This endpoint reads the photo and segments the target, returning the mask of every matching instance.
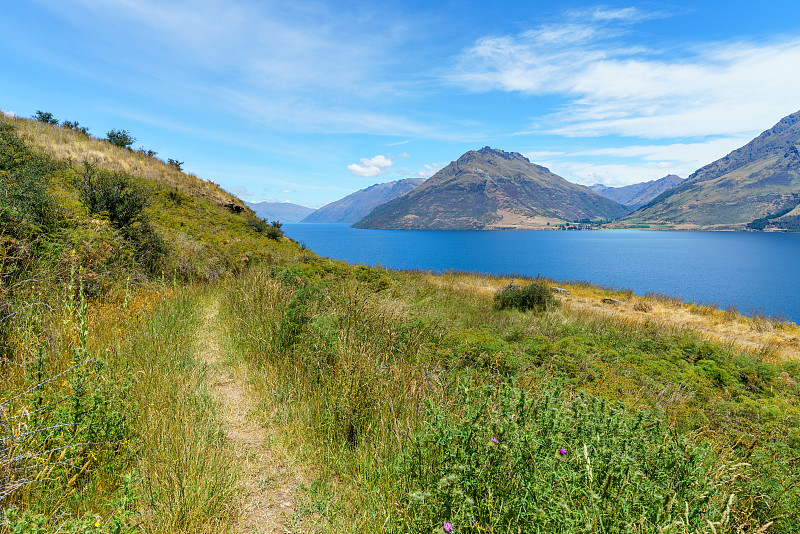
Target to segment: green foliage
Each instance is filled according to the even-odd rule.
[[[132,137],[129,131],[125,130],[119,130],[113,129],[108,132],[106,136],[106,140],[112,144],[121,148],[125,148],[130,149],[131,145],[136,141],[136,138]]]
[[[167,164],[172,167],[179,171],[182,171],[182,165],[185,163],[174,159],[170,158],[167,160]]]
[[[729,531],[731,518],[742,516],[729,508],[730,484],[743,473],[743,466],[726,469],[715,468],[718,458],[707,446],[696,446],[685,437],[671,436],[660,420],[644,412],[634,412],[591,396],[579,395],[569,399],[557,389],[545,391],[536,399],[515,387],[489,387],[479,390],[466,389],[458,414],[429,405],[424,427],[407,458],[404,474],[411,489],[406,506],[406,532],[430,532],[430,526],[450,522],[454,532],[593,532],[603,533],[700,531],[712,524],[720,531]]]
[[[519,286],[512,283],[503,289],[495,295],[494,301],[496,308],[501,310],[508,309],[517,309],[521,311],[533,310],[536,311],[545,311],[559,305],[558,301],[553,297],[549,288],[542,283],[537,281],[532,281],[528,286]]]
[[[88,136],[89,135],[89,131],[87,127],[80,126],[77,121],[63,121],[62,124],[63,127],[76,131]]]
[[[157,152],[151,149],[146,149],[143,147],[137,148],[137,152],[148,157],[155,157],[157,154]]]
[[[151,272],[157,272],[169,250],[163,240],[152,227],[145,210],[149,200],[146,191],[135,182],[134,178],[126,174],[98,169],[85,162],[83,172],[77,180],[76,186],[81,193],[82,200],[91,213],[103,215],[109,218],[121,232],[136,248],[138,260]]]
[[[23,235],[39,234],[54,229],[59,215],[59,209],[48,189],[53,176],[63,170],[63,166],[33,152],[25,146],[9,125],[0,124],[0,217],[6,230],[19,237]]]
[[[54,118],[53,114],[50,112],[46,112],[39,110],[37,110],[33,117],[36,120],[47,124],[51,124],[55,125],[58,124],[58,120]]]
[[[282,228],[282,223],[278,221],[273,221],[268,224],[265,220],[258,217],[249,217],[246,222],[248,227],[252,230],[263,235],[272,240],[279,241],[284,235]]]

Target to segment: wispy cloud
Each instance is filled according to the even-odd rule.
[[[589,185],[596,183],[612,186],[621,186],[660,178],[668,174],[675,174],[686,177],[700,167],[725,155],[749,141],[749,137],[722,137],[691,143],[677,143],[657,145],[635,145],[605,148],[557,151],[533,151],[524,153],[531,161],[544,165],[563,177],[574,182]]]
[[[347,166],[347,168],[353,175],[363,177],[373,177],[385,173],[387,168],[393,165],[393,161],[390,157],[382,155],[378,155],[371,158],[361,158],[359,164],[352,164]]]
[[[433,163],[429,164],[424,164],[423,168],[415,173],[415,177],[422,178],[428,178],[440,170],[444,166],[438,163]]]
[[[800,39],[794,37],[762,42],[722,42],[687,45],[682,50],[632,46],[623,38],[628,25],[648,18],[648,14],[636,8],[573,13],[567,22],[542,26],[519,34],[483,37],[463,52],[448,80],[476,92],[497,91],[517,92],[532,95],[560,95],[569,99],[560,112],[541,118],[547,132],[570,136],[592,136],[612,134],[656,138],[738,134],[763,129],[765,116],[776,119],[797,110],[800,89]]]

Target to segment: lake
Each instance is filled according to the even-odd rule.
[[[355,229],[343,224],[285,224],[283,228],[286,234],[320,255],[356,264],[379,265],[395,269],[416,269],[436,271],[456,270],[504,275],[510,274],[539,275],[561,281],[588,281],[601,286],[632,290],[640,296],[648,292],[662,293],[697,303],[734,307],[746,314],[761,313],[800,322],[800,233],[694,232],[627,230],[571,231],[420,231]]]

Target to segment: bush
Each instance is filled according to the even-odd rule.
[[[267,237],[273,240],[279,240],[283,237],[282,224],[278,221],[273,221],[268,224],[265,220],[258,217],[252,217],[247,219],[246,223],[250,229]]]
[[[539,282],[533,282],[527,286],[519,286],[512,283],[496,294],[494,299],[495,307],[500,310],[507,309],[518,309],[522,311],[532,310],[539,311],[544,311],[548,309],[559,305],[559,303],[551,293],[549,288]]]
[[[130,132],[126,130],[117,130],[113,129],[107,133],[106,140],[112,144],[119,147],[124,148],[130,149],[131,145],[137,140],[131,136]]]
[[[87,136],[89,135],[89,131],[87,127],[80,126],[77,121],[63,121],[62,126],[69,129],[82,133]]]
[[[37,110],[33,118],[38,121],[45,123],[54,125],[58,124],[58,120],[54,118],[53,114],[49,112],[44,112],[40,110]]]
[[[136,247],[138,261],[151,272],[157,272],[163,258],[169,251],[165,243],[152,227],[144,211],[148,203],[148,197],[144,190],[136,184],[131,176],[123,173],[100,170],[85,162],[83,173],[76,185],[80,192],[84,203],[91,213],[105,215],[121,232],[124,237]]]
[[[168,165],[174,167],[177,171],[182,171],[182,165],[185,163],[174,159],[170,158],[166,161]]]

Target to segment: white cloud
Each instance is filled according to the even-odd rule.
[[[360,164],[350,164],[347,168],[353,175],[363,177],[372,177],[386,173],[386,168],[393,165],[391,158],[383,155],[378,155],[371,158],[360,158]]]
[[[678,143],[658,145],[639,145],[558,152],[553,151],[527,152],[523,154],[534,162],[550,168],[553,172],[573,182],[589,185],[596,183],[612,186],[622,186],[657,179],[669,174],[676,174],[685,178],[701,167],[718,159],[748,142],[750,137],[722,137],[694,143]]]
[[[406,153],[407,152],[403,152],[399,154],[398,153],[398,157],[402,157],[407,158],[411,157],[410,154]]]
[[[442,165],[437,163],[433,163],[431,164],[424,164],[423,169],[415,173],[415,177],[422,178],[428,178],[437,172],[442,168]]]
[[[624,24],[647,18],[645,11],[626,10],[596,10],[563,24],[544,26],[515,35],[483,37],[463,52],[449,80],[477,92],[494,91],[519,92],[532,95],[563,95],[569,100],[560,112],[542,119],[552,126],[548,132],[570,136],[594,136],[610,134],[656,138],[756,133],[764,129],[765,122],[775,121],[800,108],[800,68],[800,38],[775,39],[769,42],[715,42],[685,46],[681,49],[633,48],[626,41]]]
[[[284,189],[280,191],[284,194],[294,193],[297,191],[290,189]]]
[[[0,114],[2,114],[8,117],[16,117],[17,115],[14,111],[0,110]]]

